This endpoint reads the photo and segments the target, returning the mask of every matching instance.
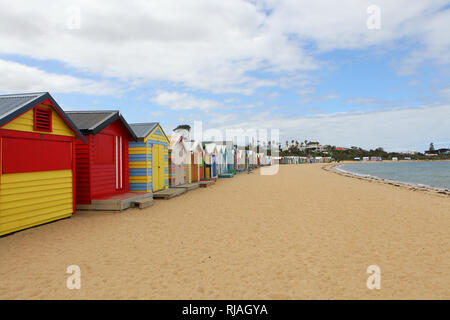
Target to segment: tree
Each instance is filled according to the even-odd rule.
[[[186,124],[180,124],[182,125],[178,125],[174,130],[174,131],[178,129],[183,129],[189,131],[190,131],[191,127],[190,125]]]
[[[435,151],[434,145],[435,144],[431,143],[430,144],[429,150],[430,152]]]

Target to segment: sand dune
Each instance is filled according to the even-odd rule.
[[[143,210],[133,209],[120,213],[78,212],[74,217],[0,238],[0,298],[5,299],[233,299],[392,299],[450,299],[450,200],[448,196],[412,191],[390,185],[351,178],[321,169],[323,164],[281,166],[279,173],[273,176],[261,176],[258,170],[251,174],[241,174],[231,179],[222,179],[209,188],[198,189],[168,201],[158,200],[152,207]],[[74,264],[80,266],[82,274],[82,290],[67,290],[66,285],[66,267]],[[381,290],[370,290],[366,288],[367,267],[374,264],[381,268]]]

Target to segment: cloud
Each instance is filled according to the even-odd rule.
[[[49,91],[57,93],[82,93],[96,95],[113,95],[118,92],[114,89],[112,85],[105,82],[100,82],[88,79],[79,78],[67,75],[52,73],[37,68],[6,60],[0,59],[0,68],[2,75],[0,78],[0,89],[6,93],[15,92],[30,92]]]
[[[383,102],[378,99],[377,99],[369,97],[353,97],[355,98],[350,98],[346,100],[346,102],[352,104],[364,105],[368,105],[379,104]]]
[[[442,100],[446,102],[450,102],[450,87],[446,87],[438,90],[438,93]],[[449,116],[450,118],[450,115]]]
[[[156,95],[150,99],[161,106],[174,110],[208,110],[217,108],[221,106],[218,102],[214,100],[202,99],[186,93],[182,93],[171,91],[158,91]]]
[[[360,146],[366,148],[375,148],[380,146],[391,151],[404,151],[419,148],[425,150],[431,141],[450,141],[450,127],[443,125],[442,119],[447,119],[450,112],[450,104],[440,106],[431,106],[408,108],[402,108],[370,112],[350,112],[297,117],[287,117],[269,112],[262,112],[235,123],[222,124],[219,129],[237,128],[246,129],[250,128],[265,129],[280,129],[281,141],[294,139],[299,140],[318,140],[322,143],[340,146]]]
[[[321,67],[321,62],[317,60],[316,53],[342,49],[365,49],[380,45],[393,45],[396,40],[404,40],[418,44],[418,49],[410,53],[403,65],[405,70],[430,59],[439,63],[450,63],[448,54],[450,38],[442,35],[442,30],[450,29],[449,10],[439,10],[448,2],[441,0],[394,1],[382,0],[377,2],[381,9],[382,25],[380,30],[368,30],[366,26],[368,1],[354,0],[340,1],[338,5],[334,0],[298,1],[184,0],[148,1],[132,0],[125,3],[119,0],[101,0],[94,2],[85,0],[37,1],[16,0],[5,5],[0,12],[0,35],[2,42],[0,53],[24,55],[35,59],[60,61],[75,69],[106,77],[127,81],[140,85],[153,81],[161,81],[216,93],[229,93],[252,94],[256,88],[271,86],[291,86],[301,79],[308,79],[308,72]],[[70,17],[69,7],[79,7],[80,14],[80,29],[67,28]]]
[[[297,92],[301,97],[298,102],[302,104],[315,104],[321,102],[325,100],[331,100],[339,98],[339,95],[330,93],[329,94],[313,95],[316,91],[316,89],[309,87],[305,88],[304,88],[297,90]]]
[[[155,2],[136,0],[125,3],[119,0],[97,1],[31,1],[19,0],[2,7],[0,14],[0,35],[2,42],[0,53],[25,55],[36,59],[61,61],[71,67],[105,77],[115,78],[140,84],[156,80],[214,92],[227,92],[249,94],[260,87],[277,85],[276,81],[252,75],[253,71],[273,74],[281,72],[291,73],[292,77],[304,70],[310,70],[315,67],[314,59],[305,53],[303,49],[290,41],[288,36],[269,30],[263,25],[267,15],[248,1],[230,0],[226,1],[186,0],[182,2],[171,0]],[[82,16],[79,30],[66,27],[69,17],[67,8],[77,5]],[[29,19],[38,15],[40,19]]]

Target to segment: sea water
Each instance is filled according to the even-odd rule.
[[[434,161],[418,162],[413,161],[409,162],[365,162],[339,165],[336,169],[342,171],[362,176],[371,177],[386,180],[399,182],[414,185],[428,187],[441,190],[450,190],[450,161]]]

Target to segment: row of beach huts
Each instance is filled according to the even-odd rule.
[[[159,123],[128,123],[119,111],[64,111],[49,93],[44,93],[0,95],[0,236],[31,227],[71,216],[77,210],[121,210],[134,206],[142,208],[152,204],[154,198],[168,198],[198,187],[213,184],[219,177],[228,178],[239,172],[247,171],[260,166],[276,164],[281,159],[236,146],[229,142],[198,142],[189,140],[182,131],[167,135]]]
[[[331,157],[324,157],[316,156],[318,157],[310,156],[306,157],[300,156],[286,156],[284,157],[279,157],[279,163],[282,164],[294,164],[315,163],[330,163],[335,160]]]

